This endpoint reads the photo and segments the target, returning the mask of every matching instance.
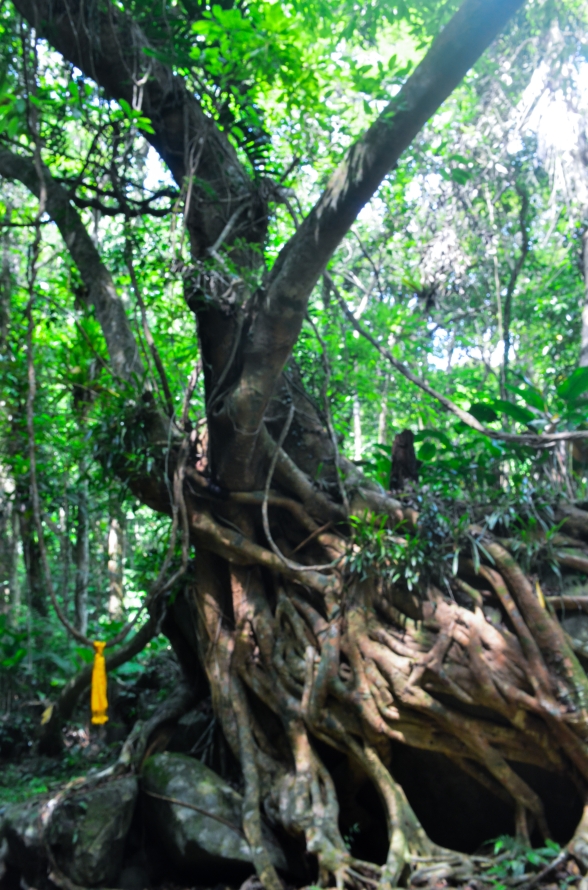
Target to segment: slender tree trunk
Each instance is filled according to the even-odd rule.
[[[382,404],[378,419],[378,425],[377,442],[382,445],[386,444],[387,406],[387,401],[389,382],[389,375],[385,374],[382,395]]]
[[[10,600],[10,589],[9,584],[11,559],[12,541],[10,533],[11,521],[11,504],[5,489],[4,480],[0,481],[0,517],[0,614],[7,612]]]
[[[76,626],[84,635],[87,631],[88,615],[89,556],[88,482],[81,466],[81,477],[78,488],[78,493],[75,554],[75,608]]]
[[[584,291],[582,304],[579,359],[579,368],[588,367],[588,222],[582,237],[582,265],[584,284]],[[588,443],[584,441],[579,441],[567,446],[567,451],[572,455],[572,466],[584,475],[588,462]]]
[[[582,251],[584,286],[584,297],[582,309],[581,334],[579,365],[581,367],[588,367],[588,225],[582,238]]]
[[[108,609],[111,619],[120,620],[124,614],[124,599],[122,566],[124,534],[122,525],[117,517],[111,517],[109,527],[107,543],[108,561],[108,582],[109,588]]]
[[[9,255],[9,242],[5,233],[2,243],[2,267],[0,275],[0,351],[5,349],[8,327],[11,286],[11,275]],[[10,215],[11,210],[7,207],[5,212]]]
[[[41,559],[39,545],[35,533],[30,509],[25,508],[20,514],[19,519],[23,556],[25,565],[30,605],[38,614],[45,617],[48,613],[46,598],[43,585]]]
[[[353,427],[354,449],[354,457],[355,461],[360,461],[362,458],[363,447],[361,417],[361,408],[358,395],[354,393],[353,404]]]
[[[60,508],[60,530],[61,536],[59,557],[62,571],[61,585],[63,602],[67,612],[69,602],[70,562],[71,560],[71,547],[69,533],[69,511],[67,493],[64,499],[65,505]]]
[[[18,523],[18,515],[14,504],[11,513],[11,540],[12,544],[11,553],[10,578],[9,582],[10,586],[10,605],[11,623],[16,624],[21,603],[21,592],[18,574],[18,570],[20,550],[20,545]]]

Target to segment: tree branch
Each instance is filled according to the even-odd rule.
[[[147,37],[132,19],[111,4],[89,6],[81,0],[15,0],[16,8],[39,34],[50,42],[65,58],[98,83],[112,98],[125,100],[133,107],[135,85],[142,80],[142,114],[150,119],[155,133],[143,133],[169,168],[177,183],[182,186],[187,175],[192,177],[192,198],[187,222],[195,255],[204,257],[208,247],[215,243],[239,203],[249,203],[247,232],[240,228],[239,234],[248,241],[259,243],[265,236],[267,217],[265,206],[227,137],[204,112],[182,78],[174,74],[172,69],[154,58]],[[190,156],[198,158],[198,170],[191,169]]]
[[[455,415],[465,424],[476,431],[492,439],[539,447],[547,447],[558,441],[588,439],[588,431],[579,430],[548,434],[516,434],[493,430],[486,427],[471,414],[458,406],[451,400],[437,391],[423,380],[414,375],[403,363],[393,357],[389,350],[385,348],[360,325],[331,279],[331,285],[344,314],[358,332],[373,345],[380,354],[397,370],[407,379],[440,403],[445,408]]]
[[[53,179],[49,170],[43,165],[42,169],[43,183],[46,191],[45,210],[57,226],[76,265],[89,294],[89,303],[93,305],[105,339],[113,372],[124,380],[143,379],[144,370],[139,354],[136,342],[121,301],[117,293],[111,276],[104,264],[77,211],[72,205],[64,188]],[[41,186],[34,162],[3,148],[0,152],[0,176],[20,182],[39,198]]]
[[[326,264],[362,209],[423,126],[455,88],[475,62],[522,4],[523,0],[466,0],[434,42],[428,53],[400,91],[370,128],[351,148],[344,161],[333,175],[323,195],[279,255],[259,303],[256,317],[243,345],[243,369],[238,383],[225,401],[226,431],[233,431],[232,447],[225,449],[226,462],[217,469],[224,485],[230,488],[243,483],[244,470],[248,465],[269,399],[301,329],[309,297]]]

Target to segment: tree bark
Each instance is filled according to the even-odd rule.
[[[108,585],[109,589],[108,602],[108,610],[110,617],[114,620],[121,620],[124,615],[124,602],[122,560],[123,556],[123,527],[117,517],[111,517],[109,527],[107,543],[108,559]]]
[[[20,534],[27,581],[30,607],[39,615],[44,617],[48,614],[46,597],[43,582],[40,551],[34,528],[30,506],[23,505],[19,516]]]
[[[74,598],[76,627],[83,634],[87,634],[88,618],[88,594],[90,563],[89,538],[89,514],[88,481],[85,477],[83,464],[80,468],[81,478],[78,485],[77,498],[75,557],[75,583]]]
[[[19,525],[17,512],[13,504],[11,512],[11,524],[10,535],[12,544],[11,551],[11,558],[9,582],[10,596],[10,611],[12,623],[16,623],[21,603],[21,591],[18,574],[19,554],[19,532],[18,527]]]
[[[582,258],[584,285],[584,299],[582,308],[581,323],[581,339],[580,348],[579,367],[588,367],[588,226],[582,236]]]

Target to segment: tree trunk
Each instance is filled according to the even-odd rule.
[[[14,504],[11,513],[11,532],[10,536],[12,545],[9,583],[10,591],[10,612],[12,622],[16,624],[21,602],[21,592],[18,574],[19,556],[19,540],[18,517]]]
[[[363,450],[363,442],[361,416],[361,407],[357,393],[355,393],[353,399],[353,430],[354,452],[354,458],[356,462],[361,461]]]
[[[76,533],[75,552],[75,589],[74,596],[76,627],[81,633],[86,634],[88,621],[88,601],[89,567],[90,563],[89,550],[88,481],[85,477],[84,468],[80,466],[81,478],[78,486],[77,501]]]
[[[11,504],[3,485],[0,489],[0,614],[5,613],[9,611],[10,596],[10,583],[12,564],[13,541],[11,536],[12,516]]]
[[[43,617],[47,616],[47,603],[43,583],[40,548],[36,537],[30,508],[23,504],[19,515],[20,533],[29,594],[29,603],[33,610]]]
[[[517,0],[466,0],[392,102],[350,150],[321,197],[252,294],[245,283],[256,275],[268,216],[262,193],[245,171],[226,137],[205,114],[180,79],[152,55],[145,61],[146,38],[119,8],[96,9],[84,28],[84,5],[51,0],[15,0],[16,7],[75,65],[102,84],[110,96],[130,102],[133,75],[146,71],[143,111],[154,124],[149,138],[180,183],[194,179],[194,192],[186,215],[194,263],[193,277],[185,276],[186,297],[197,318],[207,414],[206,435],[158,416],[150,393],[142,393],[136,415],[124,419],[129,427],[136,421],[153,445],[153,471],[147,476],[121,458],[114,469],[145,504],[172,515],[184,534],[184,559],[195,546],[189,588],[174,599],[149,602],[154,626],[166,606],[164,628],[182,661],[204,665],[216,718],[241,769],[244,802],[242,826],[265,890],[281,890],[281,883],[264,848],[261,814],[315,859],[321,884],[360,888],[396,886],[407,865],[419,874],[434,866],[467,878],[475,867],[442,851],[424,832],[395,773],[398,752],[410,749],[456,764],[507,807],[520,838],[551,833],[543,802],[528,774],[533,767],[570,780],[584,796],[588,781],[588,680],[554,609],[497,537],[472,525],[451,575],[444,571],[456,546],[452,533],[413,587],[401,582],[403,553],[418,526],[418,513],[370,482],[336,450],[335,438],[305,395],[290,356],[307,311],[310,294],[342,238],[415,135],[521,3]],[[121,302],[64,190],[49,181],[47,211],[55,219],[89,285],[112,362],[126,381],[143,376]],[[347,847],[342,830],[354,818],[348,789],[366,784],[379,798],[387,829],[383,852],[362,858]],[[562,503],[557,558],[567,568],[588,568],[588,516]],[[34,166],[3,150],[0,167],[39,192]],[[222,250],[243,276],[226,275],[222,261],[210,272],[209,261]],[[575,843],[579,859],[588,847],[588,815]],[[202,145],[197,178],[184,146]],[[169,452],[162,458],[161,442],[170,442]]]
[[[117,517],[111,517],[109,527],[107,542],[108,564],[108,583],[109,587],[108,610],[110,617],[114,620],[121,620],[124,615],[124,601],[122,561],[123,557],[123,526]]]
[[[582,243],[582,260],[584,283],[584,299],[582,309],[581,322],[581,337],[579,367],[588,367],[588,226],[583,234]]]
[[[571,777],[583,795],[588,779],[588,680],[554,612],[502,544],[480,528],[469,529],[489,557],[478,566],[472,562],[469,547],[461,554],[458,575],[450,580],[451,593],[442,594],[443,572],[412,592],[388,578],[384,564],[354,572],[347,536],[350,532],[333,505],[330,531],[321,530],[327,515],[304,508],[280,473],[268,497],[270,536],[260,528],[261,492],[237,493],[213,502],[188,495],[186,501],[192,536],[198,550],[193,587],[188,590],[179,633],[197,642],[198,655],[206,669],[214,707],[228,743],[242,767],[246,794],[256,812],[261,811],[318,858],[320,879],[356,886],[395,886],[406,863],[422,868],[422,857],[451,859],[428,839],[393,772],[398,744],[440,756],[443,762],[456,764],[511,810],[512,828],[523,841],[557,831],[531,776],[534,768],[564,780]],[[357,808],[344,789],[358,778],[379,796],[388,827],[387,853],[368,864],[351,855],[340,827],[351,825]],[[577,509],[561,514],[565,532],[588,536],[588,516]],[[416,517],[387,495],[378,502],[393,526],[400,511],[408,522]],[[256,865],[266,888],[280,886],[262,854]],[[576,563],[588,569],[588,547],[568,537]],[[334,559],[347,557],[347,568],[332,569]],[[248,833],[252,846],[258,831],[253,823]],[[360,842],[370,848],[364,830]]]
[[[389,374],[385,374],[382,392],[382,402],[378,418],[378,426],[377,443],[381,445],[386,445],[388,405]]]

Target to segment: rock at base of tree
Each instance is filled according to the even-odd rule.
[[[20,873],[28,885],[38,888],[52,888],[49,876],[56,866],[70,882],[84,887],[115,886],[122,864],[125,843],[132,819],[138,792],[138,783],[136,777],[124,777],[98,787],[86,785],[49,799],[45,797],[10,806],[3,814],[0,840],[6,862]]]
[[[147,816],[167,854],[178,869],[193,874],[194,867],[217,876],[244,873],[252,868],[251,850],[242,832],[242,797],[216,774],[201,762],[181,754],[165,752],[148,758],[143,771],[143,788],[145,792],[145,807]],[[277,868],[286,869],[287,865],[283,852],[270,831],[265,829],[265,840],[272,862]],[[198,808],[193,809],[150,795],[154,794],[184,802]]]
[[[130,827],[138,792],[137,779],[132,775],[109,782],[102,786],[72,792],[59,801],[52,812],[46,828],[46,839],[57,865],[70,880],[85,887],[100,886],[116,886],[115,882],[121,868],[126,837]]]
[[[28,884],[40,888],[48,885],[47,855],[43,840],[42,812],[46,802],[45,797],[41,805],[38,799],[8,806],[0,818],[0,847],[6,864],[15,868],[22,874]]]

